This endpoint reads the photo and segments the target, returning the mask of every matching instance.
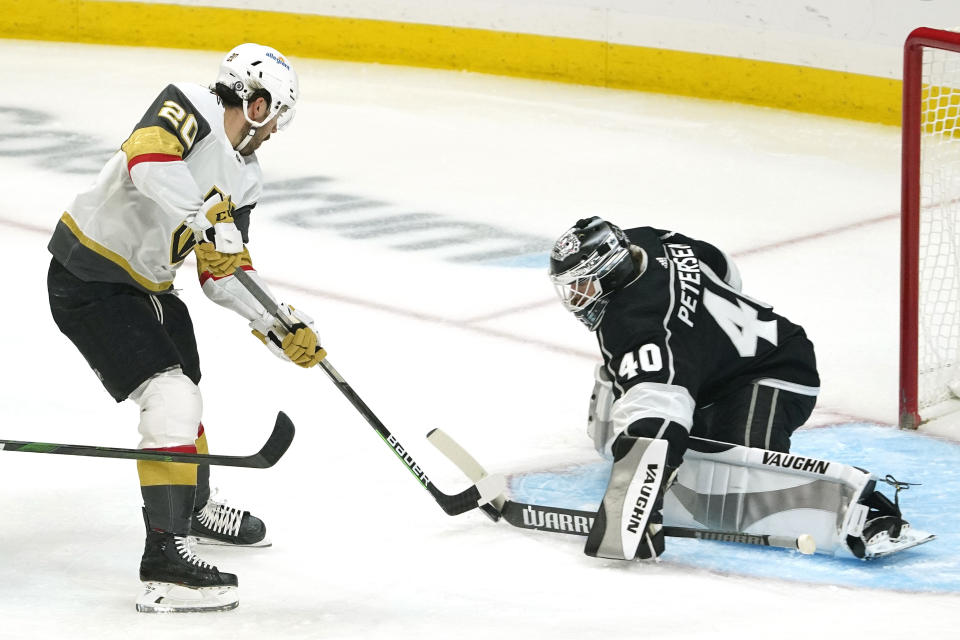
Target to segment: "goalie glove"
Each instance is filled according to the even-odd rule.
[[[251,321],[250,325],[253,335],[260,339],[276,356],[306,368],[313,367],[326,357],[326,352],[319,344],[319,339],[314,329],[314,320],[304,313],[284,304],[279,304],[279,311],[290,324],[290,331],[286,330],[278,320],[266,313],[259,319]]]
[[[225,199],[219,192],[214,191],[206,200],[198,212],[187,218],[186,224],[193,232],[198,244],[206,242],[213,244],[216,251],[223,254],[234,254],[242,252],[244,248],[242,236],[233,219],[233,203],[229,198]]]
[[[593,440],[595,449],[605,458],[611,458],[610,446],[615,435],[611,413],[612,407],[615,400],[612,381],[603,364],[597,364],[594,371],[595,381],[589,404],[587,427],[587,434]]]

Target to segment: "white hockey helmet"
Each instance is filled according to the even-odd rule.
[[[298,77],[288,61],[276,50],[270,47],[253,43],[245,43],[235,47],[223,58],[215,84],[222,84],[234,91],[243,102],[245,118],[254,128],[258,128],[279,114],[278,128],[283,129],[290,123],[295,112],[295,107],[299,94]],[[270,112],[263,122],[252,121],[247,113],[248,101],[258,89],[266,89],[270,94]]]

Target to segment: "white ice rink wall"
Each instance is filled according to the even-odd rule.
[[[104,1],[82,0],[0,0],[0,33],[1,37],[224,50],[241,41],[268,42],[288,55],[466,70],[743,102],[889,124],[900,124],[901,46],[907,34],[918,25],[942,28],[960,27],[960,2],[953,0],[281,0],[265,3],[255,0]]]

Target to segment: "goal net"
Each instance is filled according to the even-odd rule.
[[[960,33],[921,28],[910,33],[904,48],[901,243],[900,427],[916,428],[920,423],[960,409]]]

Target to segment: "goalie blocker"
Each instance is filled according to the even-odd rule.
[[[614,463],[607,489],[586,543],[585,552],[588,556],[618,559],[656,559],[664,549],[661,512],[664,489],[670,484],[671,476],[676,469],[667,465],[668,443],[661,439],[639,438],[622,435],[613,445]]]

